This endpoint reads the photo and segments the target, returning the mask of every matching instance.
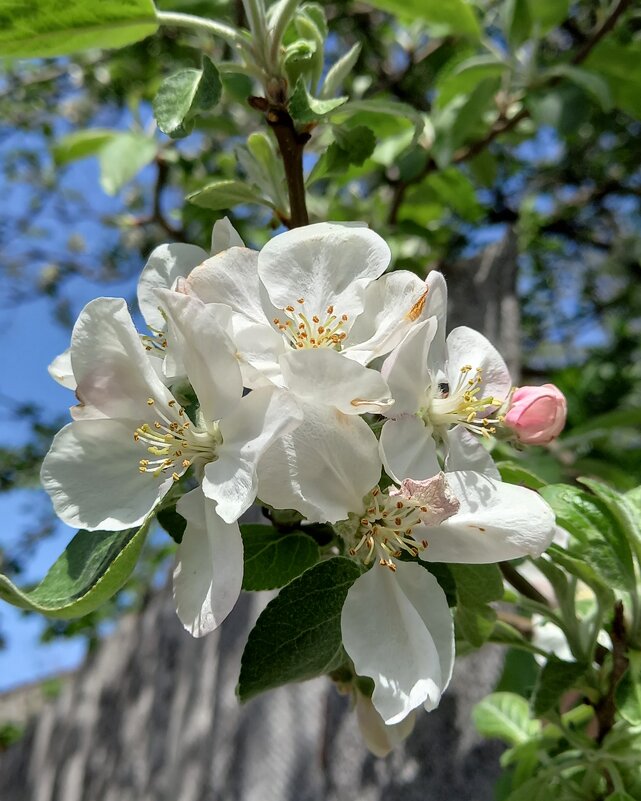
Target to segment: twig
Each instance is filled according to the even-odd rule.
[[[612,668],[607,692],[594,707],[598,724],[597,742],[601,744],[614,725],[616,712],[615,695],[619,682],[627,670],[629,661],[626,655],[627,641],[623,604],[620,600],[615,604],[611,635],[612,643]]]
[[[508,562],[501,562],[499,567],[506,581],[523,596],[539,604],[546,606],[550,605],[546,597],[533,586]]]

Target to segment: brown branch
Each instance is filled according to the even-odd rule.
[[[485,136],[461,148],[453,154],[452,164],[459,164],[472,158],[484,151],[497,137],[512,130],[522,121],[530,116],[529,111],[524,107],[510,119],[500,116]],[[614,27],[621,16],[631,4],[632,0],[618,0],[612,10],[604,20],[592,33],[581,47],[570,60],[570,64],[577,66],[584,62],[592,51],[599,43]],[[399,181],[394,184],[394,191],[388,217],[389,224],[395,224],[407,189],[410,185],[418,183],[439,168],[436,162],[431,157],[421,172],[410,181]],[[559,84],[564,79],[557,75],[547,81],[546,85],[549,89]]]
[[[287,109],[283,98],[271,101],[261,97],[250,97],[248,101],[250,106],[264,112],[266,121],[275,134],[283,162],[288,190],[290,209],[290,218],[285,218],[279,215],[282,222],[289,228],[301,227],[309,224],[303,168],[303,153],[305,144],[310,140],[310,134],[306,131],[298,131],[292,118]]]
[[[615,696],[617,687],[621,679],[627,670],[629,661],[626,655],[627,647],[627,642],[623,603],[619,599],[615,606],[611,633],[612,645],[612,668],[607,693],[598,701],[594,707],[598,724],[597,742],[601,744],[614,725],[616,711]]]

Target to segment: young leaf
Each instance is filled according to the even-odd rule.
[[[497,462],[496,465],[500,472],[501,477],[504,482],[521,486],[534,490],[538,490],[547,485],[546,482],[537,475],[516,462],[508,461],[503,462]]]
[[[175,505],[161,509],[156,514],[157,520],[160,525],[176,543],[181,544],[187,523],[184,517],[177,512]]]
[[[153,160],[157,153],[158,146],[156,141],[143,134],[130,132],[124,132],[118,134],[99,151],[100,174],[100,182],[103,189],[108,195],[114,195],[139,172]]]
[[[33,58],[64,55],[91,48],[118,48],[140,40],[154,33],[158,27],[153,0],[101,0],[95,3],[84,0],[67,0],[52,7],[51,0],[31,0],[28,4],[11,2],[5,2],[0,9],[0,56]]]
[[[534,714],[538,717],[542,716],[551,709],[558,705],[559,700],[564,693],[576,686],[577,682],[585,672],[588,666],[584,663],[578,662],[565,662],[552,654],[542,669],[535,687],[531,702]]]
[[[457,637],[462,638],[476,648],[481,647],[492,635],[497,617],[496,611],[487,605],[478,605],[474,606],[459,606],[456,611],[455,620]]]
[[[472,714],[473,721],[479,733],[487,737],[498,738],[511,745],[515,746],[525,742],[538,732],[541,723],[531,719],[527,701],[517,694],[505,692],[500,692],[489,695],[474,707]]]
[[[190,69],[181,70],[163,81],[153,102],[153,111],[160,130],[172,138],[176,139],[185,137],[193,130],[194,120],[197,116],[212,110],[220,100],[222,85],[218,70],[210,59],[205,56],[202,70]]]
[[[504,592],[503,577],[497,564],[480,564],[476,565],[458,564],[453,564],[448,566],[455,579],[459,601],[462,605],[471,606],[488,603],[502,598]]]
[[[321,99],[327,99],[331,97],[342,88],[343,83],[354,67],[360,54],[361,48],[361,43],[356,43],[350,50],[337,61],[332,66],[328,71],[326,76],[320,93]]]
[[[83,616],[94,610],[111,597],[123,586],[135,567],[147,534],[151,518],[141,528],[115,532],[79,531],[74,537],[39,585],[30,591],[22,591],[4,576],[0,575],[0,598],[20,608],[39,612],[50,617],[66,619]]]
[[[615,697],[617,709],[622,718],[632,725],[641,725],[641,652],[635,651],[628,651],[629,667],[618,684]]]
[[[278,596],[267,605],[249,636],[242,659],[238,691],[240,699],[244,701],[259,693],[292,681],[301,681],[326,673],[340,665],[343,657],[340,616],[348,590],[361,573],[358,563],[343,557],[335,557],[320,562],[282,589]]]
[[[236,180],[223,180],[214,182],[187,196],[187,200],[195,205],[212,210],[221,210],[231,208],[236,205],[251,203],[265,206],[274,209],[273,203],[260,195],[257,189],[241,182]]]
[[[248,524],[241,526],[244,550],[244,566],[243,589],[253,591],[274,589],[283,587],[317,562],[319,558],[319,550],[315,540],[301,532],[282,533],[268,525]]]
[[[329,99],[318,99],[311,96],[306,87],[304,81],[301,76],[298,80],[289,101],[288,109],[291,116],[297,123],[304,124],[316,122],[324,117],[328,114],[347,102],[348,98],[344,97]]]

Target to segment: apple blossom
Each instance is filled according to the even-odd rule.
[[[563,429],[566,421],[567,411],[567,405],[565,397],[561,391],[553,384],[545,384],[541,386],[526,386],[518,388],[512,394],[507,412],[504,418],[505,425],[513,431],[520,442],[533,445],[542,445],[547,444],[557,437]]]

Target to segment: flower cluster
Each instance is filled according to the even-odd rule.
[[[372,699],[359,697],[357,707],[378,753],[409,727],[416,707],[435,708],[450,679],[454,658],[453,621],[445,594],[424,562],[490,563],[543,552],[555,532],[552,511],[534,491],[503,483],[484,443],[494,434],[514,432],[525,442],[546,442],[559,432],[564,408],[549,387],[540,398],[514,388],[502,357],[482,335],[464,326],[445,334],[447,292],[443,276],[432,271],[425,282],[409,271],[385,272],[390,262],[390,249],[378,235],[362,225],[322,223],[276,235],[260,252],[246,248],[226,218],[215,225],[211,253],[185,244],[164,245],[154,250],[140,278],[137,301],[150,333],[138,334],[123,299],[99,298],[85,306],[75,326],[70,350],[51,365],[51,375],[77,393],[71,423],[58,433],[42,467],[42,480],[59,516],[68,524],[90,530],[120,530],[141,525],[173,487],[189,490],[178,499],[177,510],[187,522],[174,573],[174,594],[179,618],[195,637],[216,628],[235,605],[242,584],[243,548],[237,519],[258,499],[274,508],[296,510],[311,523],[333,524],[341,550],[364,569],[347,594],[341,621],[343,644],[357,674],[374,680]]]

